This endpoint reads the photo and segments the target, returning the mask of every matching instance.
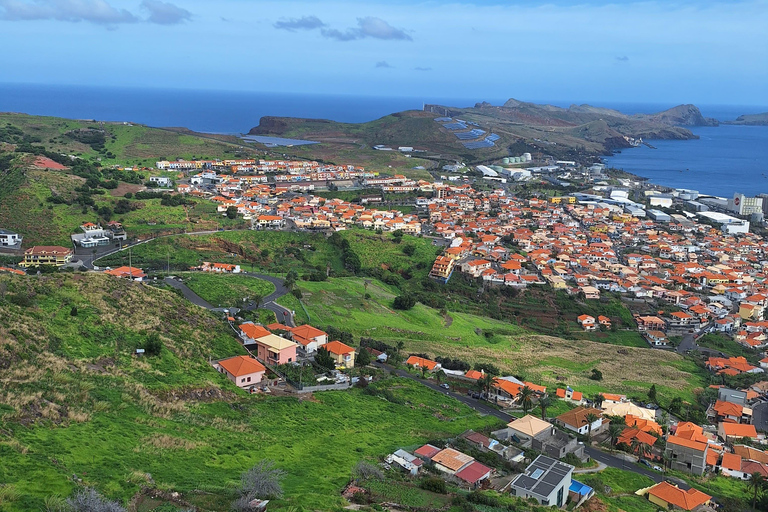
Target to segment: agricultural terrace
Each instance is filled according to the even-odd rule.
[[[108,497],[126,502],[152,479],[158,488],[179,492],[200,510],[227,511],[241,472],[263,458],[273,459],[287,474],[284,483],[286,497],[269,505],[274,511],[293,506],[311,510],[330,510],[343,505],[339,490],[348,482],[351,469],[361,458],[377,459],[402,445],[415,445],[471,429],[498,428],[498,420],[480,415],[452,399],[412,381],[390,378],[373,384],[373,389],[388,389],[391,393],[366,392],[360,389],[321,393],[301,399],[248,394],[238,389],[208,364],[207,360],[242,354],[242,348],[220,320],[176,295],[144,284],[97,275],[72,274],[35,277],[0,276],[4,294],[0,303],[0,359],[15,363],[0,370],[0,417],[5,433],[0,440],[0,482],[4,483],[3,511],[42,510],[45,498],[53,494],[67,496],[74,490],[73,474]],[[163,345],[159,356],[138,358],[132,355],[152,333],[157,333]]]
[[[276,290],[272,283],[252,277],[234,274],[223,274],[196,272],[183,274],[185,284],[198,295],[212,305],[226,307],[242,304],[243,299],[247,297],[251,300],[258,296],[262,299]]]

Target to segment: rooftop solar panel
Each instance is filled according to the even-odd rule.
[[[445,124],[442,126],[450,130],[462,130],[466,129],[466,125],[463,123],[448,123],[450,124]]]
[[[499,136],[495,134],[491,134],[487,136],[486,139],[487,140],[491,142],[495,142],[495,141],[500,139],[500,136]]]
[[[452,121],[452,118],[450,117],[438,117],[440,118],[435,118],[434,121],[439,122],[448,122]]]

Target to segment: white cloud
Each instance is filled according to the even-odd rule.
[[[147,22],[165,25],[172,25],[182,23],[191,19],[192,15],[188,10],[179,7],[171,3],[155,0],[144,0],[140,6],[150,13]]]

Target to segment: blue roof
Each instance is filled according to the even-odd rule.
[[[592,488],[586,485],[575,480],[572,480],[569,490],[571,492],[573,492],[581,496],[585,496],[591,493],[593,490]]]

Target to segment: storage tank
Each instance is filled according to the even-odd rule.
[[[524,161],[529,162],[533,159],[532,158],[531,154],[526,152],[526,153],[523,154],[523,157]]]
[[[502,163],[505,164],[509,164],[510,162],[510,158],[506,157],[502,159]]]

